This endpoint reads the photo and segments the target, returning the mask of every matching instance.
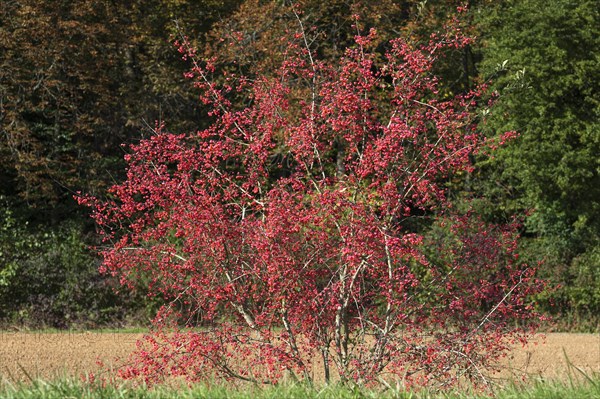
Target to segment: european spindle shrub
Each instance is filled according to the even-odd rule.
[[[464,381],[483,382],[511,339],[526,339],[526,332],[514,326],[537,317],[527,297],[539,289],[533,270],[519,263],[515,251],[515,227],[485,225],[469,214],[455,214],[448,201],[444,181],[471,169],[470,156],[495,146],[478,132],[475,108],[485,92],[483,86],[458,96],[441,95],[432,68],[442,53],[471,43],[454,24],[421,46],[400,38],[389,41],[384,54],[375,48],[376,30],[355,37],[356,43],[334,62],[321,60],[311,49],[312,34],[299,21],[297,29],[284,38],[287,50],[278,69],[253,76],[240,76],[217,67],[218,60],[201,61],[183,38],[178,44],[181,54],[194,65],[187,77],[194,79],[213,124],[205,130],[175,135],[159,125],[153,136],[131,147],[126,180],[112,187],[104,200],[81,196],[80,201],[94,207],[94,216],[106,239],[103,268],[133,287],[141,280],[169,302],[155,319],[156,331],[142,342],[131,366],[121,371],[124,377],[143,377],[150,383],[172,375],[198,380],[221,377],[273,384],[285,377],[312,381],[316,368],[324,370],[325,378],[360,384],[401,383],[445,387]],[[417,215],[425,215],[437,225],[440,235],[430,234],[427,243],[409,221]]]

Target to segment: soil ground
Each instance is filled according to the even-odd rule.
[[[0,382],[11,383],[39,378],[50,379],[65,377],[77,377],[122,364],[126,361],[128,355],[135,347],[135,342],[142,335],[131,333],[70,333],[0,332]],[[545,339],[538,338],[526,347],[516,347],[505,362],[506,368],[501,374],[502,378],[508,377],[519,378],[525,373],[531,376],[547,379],[565,379],[571,376],[581,376],[580,370],[588,375],[600,375],[600,334],[549,333]],[[99,360],[104,366],[98,365]]]
[[[504,361],[506,370],[500,374],[505,376],[510,374],[518,378],[524,374],[533,377],[537,377],[547,380],[559,379],[564,381],[570,378],[580,379],[583,375],[600,377],[600,334],[556,333],[547,333],[545,337],[533,340],[525,347],[515,347],[508,359]]]

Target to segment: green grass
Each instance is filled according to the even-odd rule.
[[[432,399],[554,399],[600,399],[600,378],[590,378],[583,382],[568,382],[564,383],[539,381],[526,386],[514,385],[491,394],[471,394],[462,392],[438,393],[426,392],[398,392],[354,389],[336,386],[325,387],[320,389],[299,385],[290,385],[264,388],[256,387],[248,387],[237,389],[233,387],[197,385],[185,388],[177,388],[159,386],[149,389],[143,387],[111,386],[102,386],[65,379],[54,382],[34,381],[30,383],[17,385],[5,383],[0,389],[0,398],[15,399],[43,398],[47,399],[70,398],[98,399],[103,398],[144,399],[190,398],[264,399],[286,398],[295,399],[313,398],[318,399],[359,399],[363,398]]]

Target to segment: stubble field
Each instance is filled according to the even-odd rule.
[[[126,360],[128,355],[135,347],[135,342],[142,334],[128,333],[102,333],[96,332],[76,333],[0,332],[0,381],[13,383],[19,381],[25,382],[30,379],[41,379],[48,380],[67,377],[78,377],[93,372],[104,371],[108,368],[116,368]],[[549,333],[545,339],[538,339],[525,347],[515,347],[508,359],[504,361],[505,371],[498,377],[505,378],[518,379],[524,374],[549,380],[565,380],[571,376],[583,375],[580,371],[590,375],[600,375],[600,334]]]

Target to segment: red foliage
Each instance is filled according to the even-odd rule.
[[[154,136],[132,147],[126,181],[111,188],[109,200],[79,199],[95,208],[94,216],[111,246],[104,251],[104,268],[132,286],[141,279],[170,302],[155,320],[158,329],[141,344],[134,365],[122,371],[124,377],[143,376],[149,383],[174,374],[197,380],[219,376],[271,383],[289,374],[311,380],[314,367],[325,367],[327,380],[338,374],[343,381],[366,382],[400,380],[407,384],[448,386],[464,380],[485,381],[486,373],[505,352],[508,340],[527,336],[515,323],[536,318],[527,298],[540,287],[531,269],[520,264],[515,256],[515,228],[487,226],[470,215],[452,216],[443,180],[472,168],[468,156],[489,146],[475,126],[474,108],[484,88],[450,98],[441,98],[431,69],[439,54],[449,47],[462,47],[471,41],[452,28],[446,34],[434,36],[428,44],[416,47],[401,39],[392,40],[384,57],[370,46],[377,32],[356,37],[356,45],[335,63],[318,60],[310,50],[304,30],[291,34],[282,66],[267,76],[221,76],[224,86],[213,84],[214,64],[195,62],[189,76],[194,78],[214,121],[209,129],[189,134],[171,134],[159,126]],[[426,240],[408,224],[416,212],[439,216],[440,236]],[[179,46],[183,56],[196,60],[184,40]],[[167,320],[186,319],[185,328],[176,328]]]

